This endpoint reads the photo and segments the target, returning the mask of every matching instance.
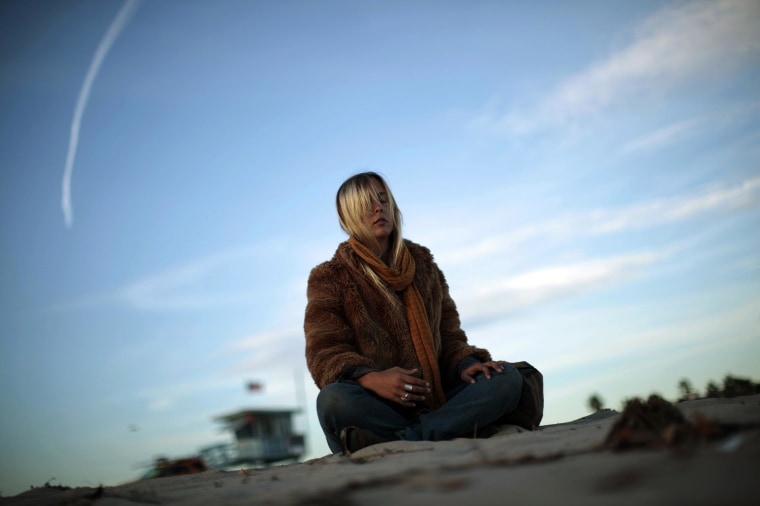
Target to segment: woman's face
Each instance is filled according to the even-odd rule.
[[[373,201],[371,211],[363,217],[363,221],[373,232],[375,237],[383,248],[387,250],[388,244],[388,240],[393,230],[393,226],[392,217],[390,211],[389,197],[381,183],[375,179],[372,179],[372,186],[374,190],[379,196],[379,202]]]

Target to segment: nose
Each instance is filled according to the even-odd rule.
[[[373,201],[373,205],[372,209],[373,213],[383,212],[382,211],[382,205],[377,201]]]

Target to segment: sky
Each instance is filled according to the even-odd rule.
[[[760,34],[760,3],[754,0],[686,1],[338,1],[4,0],[0,5],[0,172],[0,494],[13,495],[50,480],[70,486],[112,485],[135,479],[156,456],[182,457],[230,437],[213,418],[246,407],[300,408],[295,427],[307,435],[307,459],[329,453],[314,412],[317,389],[305,367],[303,322],[308,274],[344,240],[334,208],[335,191],[348,176],[367,169],[385,174],[404,216],[404,236],[430,248],[449,283],[470,341],[503,360],[528,360],[545,374],[545,424],[569,421],[591,413],[586,400],[596,392],[608,407],[620,409],[623,399],[657,393],[674,400],[683,377],[699,389],[730,374],[760,380]],[[261,382],[262,392],[247,392],[248,381]]]

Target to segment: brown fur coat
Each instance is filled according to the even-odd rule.
[[[316,384],[320,388],[335,381],[352,366],[383,370],[397,366],[409,369],[420,368],[411,337],[404,307],[400,297],[395,294],[393,303],[374,284],[363,271],[360,260],[348,243],[340,244],[332,260],[319,265],[312,270],[309,278],[307,292],[308,301],[305,313],[306,358],[308,367]],[[406,244],[416,263],[414,280],[423,300],[432,332],[444,389],[450,387],[457,381],[456,366],[459,361],[470,356],[486,361],[491,359],[488,351],[469,345],[445,279],[428,249],[407,240]]]

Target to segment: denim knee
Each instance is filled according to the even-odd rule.
[[[316,402],[317,416],[322,430],[326,438],[330,450],[334,453],[340,452],[342,448],[339,436],[340,431],[342,427],[341,424],[342,413],[346,406],[351,404],[346,400],[350,394],[349,389],[354,385],[342,383],[331,383],[322,388],[318,394]]]
[[[357,385],[349,383],[331,383],[322,388],[318,394],[316,404],[318,418],[323,427],[326,426],[325,421],[328,416],[335,417],[334,416],[352,405],[348,400],[349,396],[357,394],[356,389],[362,389]]]
[[[515,409],[520,398],[523,380],[520,372],[513,366],[509,364],[502,364],[503,373],[492,373],[490,381],[483,378],[478,380],[485,382],[489,391],[488,397],[494,401],[503,401],[504,413],[508,413]]]
[[[515,409],[519,401],[521,395],[523,383],[522,375],[518,369],[511,365],[507,364],[502,366],[503,368],[503,374],[502,372],[504,386],[503,393],[505,397],[506,409],[507,413]]]

